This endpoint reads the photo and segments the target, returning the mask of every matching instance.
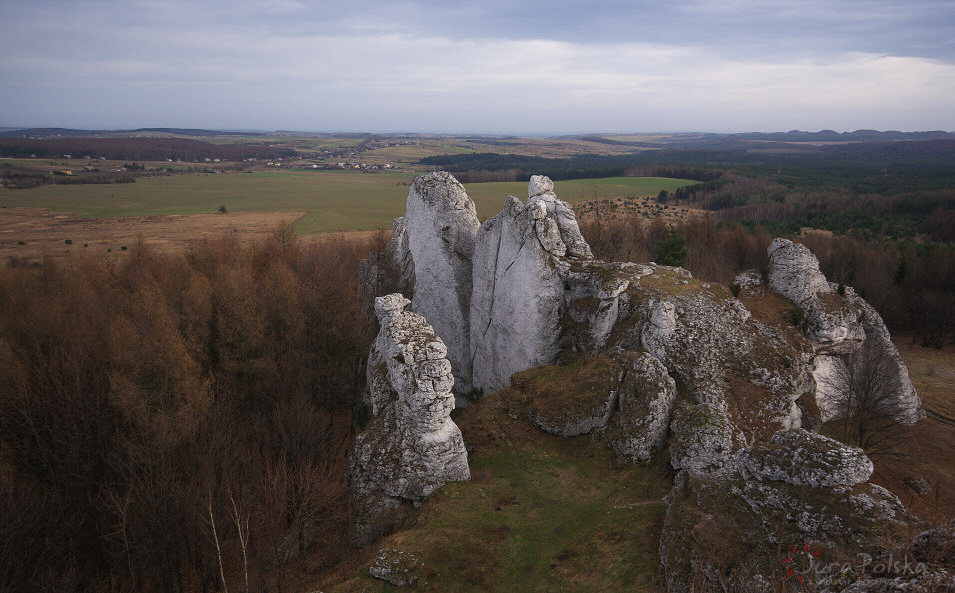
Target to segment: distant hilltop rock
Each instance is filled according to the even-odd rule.
[[[886,381],[881,410],[906,424],[925,417],[917,393],[878,313],[850,288],[828,283],[808,248],[780,238],[772,243],[767,277],[753,270],[740,275],[732,289],[699,281],[683,268],[595,260],[569,205],[558,199],[547,177],[530,178],[527,202],[508,196],[501,213],[479,226],[464,188],[448,173],[419,177],[410,189],[407,215],[399,220],[384,254],[366,264],[364,286],[394,286],[413,299],[412,308],[430,319],[446,344],[456,391],[517,389],[526,403],[528,420],[543,430],[566,437],[592,433],[604,439],[623,462],[641,463],[667,453],[677,474],[661,536],[660,553],[669,591],[687,591],[693,584],[724,587],[726,566],[746,567],[752,578],[769,579],[779,560],[770,553],[784,542],[814,541],[841,552],[873,545],[888,531],[908,527],[915,521],[893,494],[868,482],[873,465],[863,451],[814,433],[823,422],[853,410],[848,381],[877,367]],[[375,301],[383,329],[368,365],[376,417],[402,381],[420,371],[395,365],[395,328],[404,327],[403,298],[396,294]],[[371,448],[361,436],[363,471],[375,477],[355,483],[403,484],[408,471],[394,461],[404,440]],[[444,453],[427,484],[439,484],[464,475],[459,454]],[[373,487],[358,491],[387,490],[387,500],[420,500],[423,492]],[[440,380],[426,396],[439,398],[450,397],[451,380]],[[736,546],[717,560],[711,552],[717,538]],[[439,450],[456,451],[459,433]],[[401,427],[387,431],[395,435],[419,434]]]

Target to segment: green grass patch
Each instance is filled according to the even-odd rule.
[[[465,411],[458,419],[466,442],[476,448],[469,460],[472,473],[471,482],[448,484],[433,495],[413,524],[377,544],[375,548],[392,547],[415,553],[422,561],[417,588],[435,591],[656,591],[659,535],[665,509],[661,499],[669,491],[670,477],[658,467],[616,466],[613,454],[599,438],[584,437],[565,439],[546,434],[527,423],[521,393],[509,389],[488,396]],[[364,572],[327,591],[394,590],[391,586],[374,580]]]

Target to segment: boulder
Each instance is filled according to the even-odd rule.
[[[363,546],[399,525],[411,506],[419,505],[436,489],[451,481],[467,480],[470,476],[466,452],[460,430],[450,418],[453,405],[451,365],[445,357],[447,349],[421,315],[403,310],[410,302],[398,293],[375,299],[375,307],[381,328],[370,353],[367,372],[369,389],[365,399],[372,411],[372,417],[365,429],[357,435],[348,462],[350,516],[349,535],[353,546]]]
[[[412,310],[426,317],[448,346],[448,358],[453,368],[459,391],[466,391],[470,386],[470,304],[472,288],[472,258],[475,234],[480,225],[473,202],[468,196],[463,186],[449,173],[439,172],[417,177],[412,184],[407,200],[407,209],[403,221],[408,249],[413,260],[414,290]]]
[[[391,548],[383,548],[378,552],[369,572],[373,577],[384,580],[397,587],[413,586],[418,579],[417,572],[420,568],[421,563],[417,556],[409,552]]]
[[[853,486],[867,481],[873,472],[873,464],[861,449],[845,445],[827,437],[800,429],[778,431],[768,444],[756,446],[741,452],[739,457],[742,467],[758,480],[782,481],[797,486],[809,486],[815,488],[824,488],[836,486]]]

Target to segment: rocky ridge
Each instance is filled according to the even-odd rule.
[[[623,461],[640,462],[655,458],[669,447],[670,463],[677,473],[659,547],[669,590],[684,591],[694,581],[734,589],[725,576],[745,564],[757,584],[775,575],[778,559],[765,552],[775,545],[813,541],[839,554],[875,545],[885,531],[914,522],[894,495],[867,482],[873,466],[863,452],[808,431],[836,412],[827,398],[825,379],[865,346],[891,361],[897,419],[912,422],[925,414],[879,315],[849,288],[828,284],[812,254],[799,244],[777,239],[770,249],[770,268],[765,280],[756,272],[743,273],[737,281],[743,294],[738,299],[725,288],[696,281],[687,270],[654,265],[594,261],[569,206],[557,199],[548,178],[532,178],[527,203],[509,196],[502,212],[475,231],[471,265],[468,358],[470,369],[452,372],[477,387],[496,389],[512,384],[527,397],[529,419],[541,429],[563,436],[599,433]],[[744,303],[750,298],[767,298],[775,292],[804,313],[802,327],[793,327],[786,317],[755,316]],[[709,532],[737,547],[713,555]],[[432,190],[435,195],[461,195],[456,191]],[[434,224],[415,223],[406,228],[434,228]],[[424,289],[415,276],[416,299]]]

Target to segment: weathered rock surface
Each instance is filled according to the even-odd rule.
[[[768,278],[769,288],[792,302],[804,311],[808,325],[808,335],[817,352],[835,355],[848,354],[856,350],[865,338],[865,334],[854,310],[839,302],[843,300],[825,298],[836,293],[819,268],[818,261],[805,246],[786,239],[775,239],[768,249],[770,260]]]
[[[778,429],[799,427],[802,415],[795,402],[806,389],[809,381],[807,359],[802,345],[792,342],[780,331],[753,318],[739,300],[722,297],[707,289],[697,288],[649,299],[643,314],[645,320],[634,327],[640,334],[630,337],[662,362],[670,372],[678,376],[692,401],[705,407],[698,410],[719,423],[721,436],[726,430],[732,433],[733,448],[743,445],[748,440],[768,440]],[[697,446],[703,446],[714,433],[708,428],[705,433],[691,437]],[[722,436],[713,446],[729,456]],[[680,434],[691,435],[684,429]]]
[[[449,416],[455,402],[451,391],[453,379],[444,344],[421,315],[403,310],[410,302],[399,294],[376,298],[375,305],[381,328],[368,361],[368,403],[372,410],[372,417],[365,430],[358,434],[349,460],[350,539],[354,546],[365,545],[401,523],[409,505],[419,505],[436,489],[450,481],[468,480],[470,476],[466,452],[460,431]]]
[[[530,184],[527,204],[512,196],[507,198],[503,212],[482,225],[476,234],[473,261],[473,292],[471,298],[471,356],[474,385],[491,392],[507,385],[513,373],[542,364],[553,363],[560,351],[561,321],[565,291],[562,271],[569,270],[571,258],[592,259],[589,247],[581,235],[572,210],[552,192],[553,184],[545,177],[535,176]]]
[[[394,218],[392,233],[382,252],[373,252],[360,264],[359,277],[359,297],[370,301],[379,296],[398,292],[409,298],[413,297],[414,279],[414,263],[408,243],[408,235],[405,228],[403,217]]]
[[[612,418],[608,440],[611,446],[620,458],[634,462],[648,462],[664,447],[669,429],[669,423],[676,398],[676,384],[662,363],[652,355],[644,354],[638,357],[632,353],[622,353],[618,356],[634,359],[625,374],[618,390],[617,409]]]
[[[848,446],[827,437],[800,429],[777,432],[768,444],[756,446],[741,453],[740,460],[742,467],[758,480],[782,481],[795,486],[809,486],[815,488],[839,486],[853,486],[867,481],[873,472],[873,464],[860,448]]]
[[[847,299],[857,311],[866,336],[863,353],[866,365],[877,364],[883,373],[882,378],[887,385],[891,385],[896,395],[894,403],[896,420],[904,424],[912,424],[926,418],[926,413],[900,354],[891,339],[890,334],[881,317],[875,309],[863,299],[857,296],[851,288],[847,288]],[[855,364],[863,363],[857,358]]]
[[[742,465],[730,465],[723,472],[694,475],[682,472],[669,496],[660,547],[660,554],[668,590],[675,593],[689,590],[754,591],[775,591],[774,586],[787,577],[780,550],[801,549],[809,542],[815,550],[824,554],[815,559],[820,565],[853,556],[857,550],[879,545],[883,538],[902,533],[916,523],[896,497],[883,488],[868,483],[827,488],[794,485],[788,482],[755,479]]]
[[[671,425],[675,442],[671,445],[671,465],[678,470],[685,470],[694,476],[723,469],[724,465],[731,460],[736,443],[735,430],[723,407],[711,404],[683,402],[676,410]]]
[[[413,310],[426,317],[448,346],[448,356],[462,391],[470,387],[470,306],[472,282],[472,257],[475,233],[480,225],[473,202],[468,196],[463,186],[449,173],[440,172],[417,177],[412,184],[407,201],[407,209],[403,221],[407,243],[413,262],[414,284]]]
[[[420,560],[413,554],[404,551],[391,548],[383,548],[378,553],[369,570],[371,576],[386,581],[395,586],[402,587],[414,585],[418,579],[416,572],[420,567]]]
[[[873,470],[870,460],[859,450],[807,431],[840,414],[837,378],[855,370],[862,352],[877,351],[893,383],[898,421],[915,421],[925,414],[879,314],[850,289],[829,283],[806,247],[783,239],[772,242],[766,283],[756,271],[740,274],[731,290],[696,281],[687,270],[649,264],[595,262],[570,207],[556,198],[551,180],[537,175],[530,180],[527,203],[509,196],[501,213],[472,232],[471,218],[444,223],[446,213],[468,211],[464,194],[446,173],[415,184],[419,212],[405,217],[406,231],[393,250],[400,258],[404,240],[413,259],[415,302],[438,304],[438,297],[423,297],[422,291],[440,291],[445,302],[454,301],[447,353],[457,378],[490,391],[512,383],[525,396],[530,420],[543,430],[568,437],[597,431],[621,458],[637,463],[651,459],[667,446],[678,480],[671,494],[660,549],[669,590],[684,591],[699,582],[734,590],[728,574],[768,585],[781,562],[768,551],[814,541],[837,554],[865,547],[895,528],[912,524],[912,519],[892,493],[866,482]],[[419,370],[380,371],[397,356],[374,354],[368,368],[375,411],[389,409],[391,385],[417,386],[407,379]],[[390,469],[378,473],[369,465],[366,491],[382,492],[369,507],[388,509],[421,499],[416,489],[388,481]],[[432,362],[445,354],[439,340],[428,338],[423,357],[430,393],[445,392],[447,365]],[[425,245],[445,271],[422,283],[425,256],[414,245]],[[805,312],[805,323],[796,328],[784,320],[787,306],[774,291]],[[463,332],[468,334],[465,370],[459,371],[453,354]],[[427,425],[430,410],[447,408],[437,396],[415,410]],[[457,279],[469,268],[467,307]],[[469,259],[447,245],[464,245],[473,236]],[[401,307],[390,301],[380,305],[385,317]],[[375,417],[385,433],[403,434]],[[400,448],[375,443],[373,448],[397,452]],[[458,313],[468,314],[463,330]],[[431,238],[416,244],[419,232]]]
[[[807,334],[818,356],[814,362],[812,371],[817,387],[817,403],[826,421],[842,412],[839,408],[840,392],[846,390],[847,365],[853,367],[850,371],[869,372],[858,367],[867,366],[876,358],[884,376],[880,380],[894,392],[894,415],[898,421],[909,424],[924,418],[925,413],[907,371],[883,321],[873,307],[856,295],[850,287],[843,287],[844,296],[840,296],[837,286],[827,282],[819,269],[818,261],[805,246],[785,239],[776,239],[769,248],[770,262],[768,280],[770,289],[788,299],[805,312]],[[859,353],[864,342],[867,347]]]

